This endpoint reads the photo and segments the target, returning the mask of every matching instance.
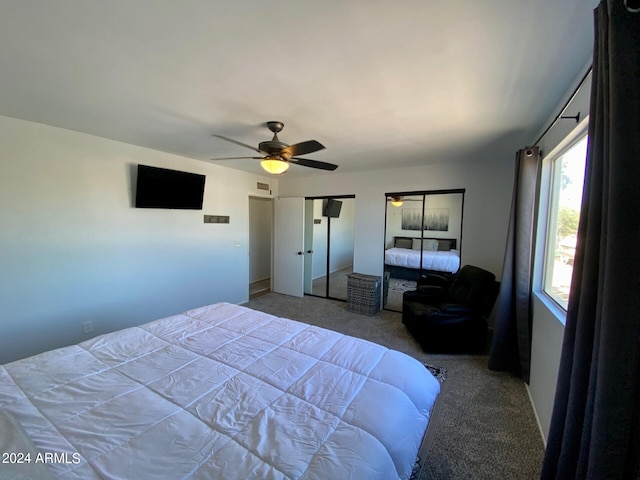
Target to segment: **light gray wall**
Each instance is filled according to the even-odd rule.
[[[335,218],[330,219],[331,224],[330,243],[330,268],[332,272],[351,266],[353,264],[354,244],[354,226],[355,200],[350,198],[345,198],[340,200],[342,204],[340,216]]]
[[[528,389],[544,441],[547,440],[554,401],[564,330],[564,313],[541,292],[542,270],[544,263],[544,236],[538,225],[537,251],[535,255],[534,280],[534,288],[532,305],[533,325],[532,333],[531,372]],[[550,153],[576,128],[580,128],[574,120],[566,119],[558,122],[542,139],[539,145],[541,149],[543,161],[543,179],[542,190],[544,191],[546,178],[549,168]],[[580,120],[588,119],[591,82],[589,78],[567,108],[564,115],[573,116],[580,112]],[[556,114],[570,98],[580,79],[576,79],[571,89],[567,92],[563,101],[557,108]],[[546,208],[544,204],[545,197],[541,195],[542,204],[540,218],[543,219]],[[545,126],[550,125],[553,119],[551,118]]]
[[[325,276],[327,268],[327,241],[328,219],[322,216],[322,199],[307,200],[313,204],[313,216],[314,220],[319,219],[320,223],[313,223],[313,237],[312,248],[313,252],[312,259],[312,272],[311,277],[314,279]]]
[[[250,197],[249,202],[249,229],[250,233],[249,258],[249,278],[250,282],[254,282],[264,280],[271,277],[271,239],[273,216],[273,210],[272,199],[268,198]]]
[[[472,264],[488,269],[500,277],[502,267],[513,180],[513,158],[486,158],[478,154],[464,163],[446,163],[401,169],[380,170],[361,173],[340,173],[339,169],[331,174],[292,179],[280,178],[280,196],[310,196],[355,194],[354,210],[354,271],[361,273],[382,276],[384,260],[385,193],[391,192],[466,188],[463,224],[463,247],[462,258],[463,264]]]
[[[539,425],[542,436],[546,443],[548,435],[554,400],[564,332],[564,324],[558,316],[558,308],[554,308],[550,301],[546,301],[540,293],[534,293],[532,303],[533,324],[532,329],[532,352],[529,389],[529,393]]]
[[[277,184],[273,179],[237,171],[207,163],[70,131],[0,116],[0,363],[85,339],[81,325],[88,320],[94,323],[94,335],[152,320],[190,308],[219,301],[241,303],[248,300],[248,197],[256,191],[256,181],[268,182],[277,193]],[[207,175],[203,211],[133,209],[132,171],[138,163],[203,174]],[[203,224],[203,214],[230,215],[230,224]]]
[[[354,232],[354,199],[343,198],[341,212],[339,217],[331,218],[330,270],[333,272],[352,265],[354,250],[353,242]],[[313,219],[319,219],[322,223],[313,225],[313,271],[312,275],[314,279],[326,275],[326,266],[328,217],[322,216],[323,199],[313,199]]]

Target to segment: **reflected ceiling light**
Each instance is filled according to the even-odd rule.
[[[284,161],[279,158],[275,157],[268,157],[261,161],[261,165],[263,169],[269,173],[274,174],[281,174],[288,170],[289,167],[289,163]]]
[[[391,197],[391,203],[394,207],[398,207],[402,206],[404,202],[402,197]]]

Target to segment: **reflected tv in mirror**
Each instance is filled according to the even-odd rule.
[[[142,208],[175,209],[202,210],[204,190],[206,176],[198,174],[142,165],[138,165],[137,173],[135,207]]]
[[[342,205],[342,201],[331,199],[323,199],[323,217],[331,217],[338,218],[340,215]]]

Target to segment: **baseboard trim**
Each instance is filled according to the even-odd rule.
[[[535,405],[534,401],[531,395],[529,386],[525,381],[525,386],[527,393],[536,421],[539,431],[541,437],[545,448],[546,449],[547,444],[547,440],[544,433]]]

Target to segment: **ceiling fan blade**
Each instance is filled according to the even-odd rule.
[[[228,160],[247,159],[261,159],[264,157],[225,157],[223,158],[211,158],[210,160],[216,161],[221,160]]]
[[[289,162],[308,167],[319,169],[332,171],[338,168],[338,165],[333,164],[325,162],[315,160],[303,158],[290,158]]]
[[[213,134],[212,136],[219,138],[238,145],[241,146],[248,148],[259,153],[266,153],[252,146],[238,141],[221,135]]]
[[[293,157],[306,154],[315,152],[326,148],[316,140],[311,140],[302,142],[285,147],[280,154],[287,154]]]

